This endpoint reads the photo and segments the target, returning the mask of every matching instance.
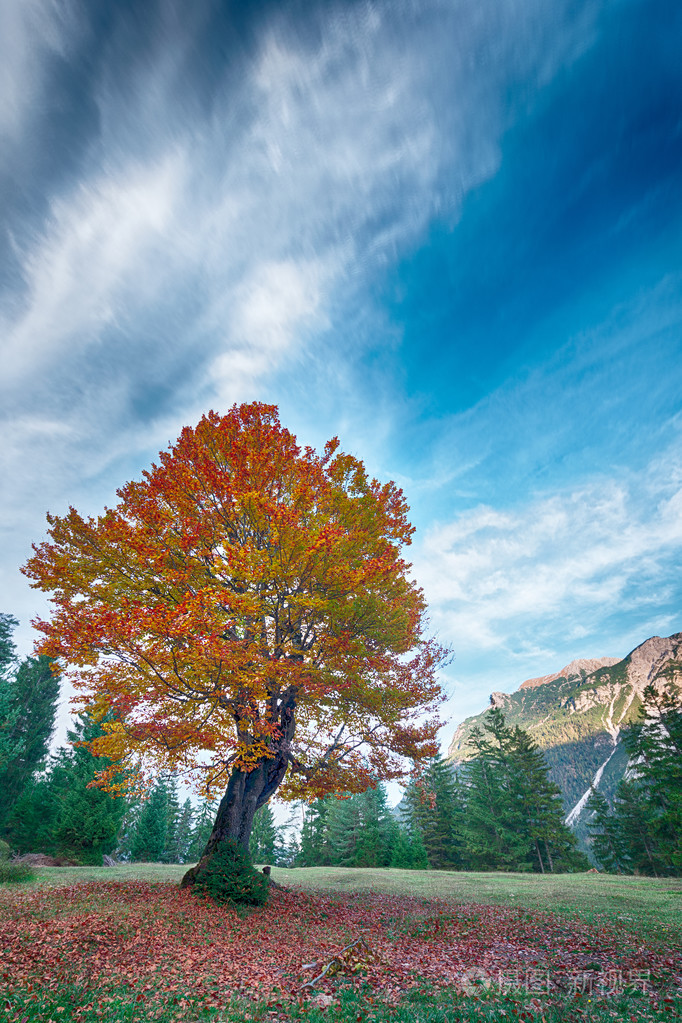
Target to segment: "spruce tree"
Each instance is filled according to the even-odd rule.
[[[575,837],[564,822],[564,807],[559,787],[549,779],[547,766],[544,756],[530,735],[516,726],[510,734],[509,757],[511,791],[520,809],[524,822],[524,829],[531,841],[531,858],[533,869],[543,873],[586,869],[587,863],[584,856],[578,849]]]
[[[624,734],[623,740],[632,764],[633,782],[641,792],[647,811],[647,836],[651,847],[647,855],[652,873],[658,868],[658,872],[672,874],[682,872],[682,709],[679,704],[680,694],[674,682],[682,669],[682,665],[672,661],[663,672],[669,678],[666,686],[661,692],[652,684],[646,688],[638,724]]]
[[[274,821],[274,817],[269,801],[256,812],[249,845],[249,852],[253,863],[273,865],[276,859],[276,850],[278,842],[278,830]]]
[[[485,723],[486,732],[493,736],[489,740],[480,728],[473,729],[470,741],[476,754],[466,767],[466,798],[465,839],[467,846],[467,857],[474,870],[522,870],[527,861],[528,841],[522,830],[522,816],[510,793],[510,782],[507,749],[508,743],[504,728],[504,719],[495,709]]]
[[[303,805],[303,821],[300,834],[300,847],[296,862],[296,866],[310,866],[329,865],[333,860],[328,838],[328,815],[330,800],[318,798],[308,805]]]
[[[42,656],[38,659],[26,658],[19,666],[10,682],[9,716],[6,720],[6,737],[12,753],[0,768],[0,821],[5,820],[26,785],[46,759],[53,730],[59,693],[59,681],[52,671],[50,658]]]
[[[31,779],[10,811],[6,824],[6,835],[12,851],[17,854],[37,852],[53,855],[57,853],[55,834],[55,824],[59,806],[56,790],[50,771]]]
[[[97,788],[88,788],[97,773],[111,765],[106,757],[94,757],[83,744],[102,734],[103,730],[88,714],[83,714],[76,721],[74,728],[67,733],[72,747],[58,751],[51,773],[51,786],[56,795],[59,807],[56,817],[54,835],[58,854],[72,858],[82,863],[101,864],[103,855],[114,852],[122,820],[126,810],[126,799],[122,796],[115,797]]]
[[[132,843],[131,857],[134,861],[155,862],[161,862],[165,850],[168,824],[168,788],[166,779],[159,779],[154,786],[149,797],[142,809]]]
[[[351,801],[352,797],[343,798],[337,797],[331,797],[328,804],[327,815],[327,839],[330,850],[330,861],[332,865],[348,866],[352,864],[355,852],[358,834],[358,822],[355,810]]]
[[[202,801],[195,814],[194,825],[188,850],[186,863],[196,863],[201,858],[211,833],[216,816],[218,800],[207,795]]]
[[[10,676],[13,671],[16,660],[16,648],[12,637],[14,629],[18,627],[19,623],[17,619],[6,613],[0,611],[0,687]]]
[[[603,798],[593,795],[588,805],[593,813],[588,825],[592,833],[592,848],[596,859],[605,869],[658,876],[682,874],[682,711],[679,707],[679,696],[673,683],[681,668],[675,662],[667,667],[668,683],[661,693],[653,684],[645,689],[639,722],[623,734],[623,743],[629,755],[629,768],[625,779],[619,783],[610,810]]]
[[[175,859],[171,862],[182,863],[189,862],[189,851],[192,840],[194,813],[194,809],[190,799],[186,798],[180,809],[175,830]]]
[[[180,815],[180,807],[177,778],[173,775],[164,775],[166,794],[166,823],[164,847],[161,856],[162,863],[180,863],[178,848],[178,830]]]
[[[465,832],[471,864],[481,869],[554,871],[586,869],[587,861],[578,850],[575,838],[563,819],[563,806],[559,788],[549,780],[547,765],[541,752],[530,735],[518,727],[507,727],[502,710],[495,708],[487,714],[484,724],[486,734],[475,728],[471,741],[477,754],[467,767],[467,799]]]
[[[52,757],[47,771],[30,781],[10,813],[7,824],[8,839],[15,852],[43,852],[87,864],[102,864],[102,855],[113,852],[127,805],[125,797],[115,798],[97,788],[88,788],[98,772],[110,766],[110,761],[102,757],[96,758],[81,744],[103,734],[100,726],[84,713],[67,734],[72,746],[60,750]]]
[[[381,867],[390,865],[395,832],[395,826],[392,815],[388,808],[385,787],[379,784],[374,788],[370,787],[364,792],[356,793],[345,799],[331,797],[327,804],[324,838],[328,851],[328,859],[331,864],[354,867]]]
[[[392,848],[390,866],[399,869],[410,869],[423,870],[428,869],[429,864],[426,852],[419,829],[412,829],[398,825],[395,840]]]
[[[612,813],[609,805],[603,794],[592,786],[590,796],[586,808],[588,812],[587,825],[590,836],[590,846],[595,859],[607,872],[612,873],[628,872],[627,867],[627,850],[616,818]]]
[[[439,755],[431,760],[419,784],[412,782],[409,786],[405,797],[407,812],[413,831],[419,831],[429,864],[432,869],[445,870],[463,869],[464,863],[463,832],[464,828],[464,803],[460,784],[455,777],[452,767]]]
[[[12,632],[18,623],[12,616],[0,614],[0,827],[5,824],[12,809],[30,780],[40,769],[46,759],[53,730],[59,693],[59,681],[51,669],[51,661],[48,657],[26,658],[17,667]]]

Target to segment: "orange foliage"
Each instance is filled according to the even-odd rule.
[[[201,784],[223,784],[233,767],[248,770],[277,754],[289,760],[281,794],[289,798],[364,789],[371,778],[390,779],[404,774],[406,760],[417,761],[435,753],[436,709],[442,697],[435,675],[447,652],[424,636],[426,603],[400,554],[413,533],[404,496],[394,484],[369,479],[361,462],[339,451],[337,439],[328,442],[322,456],[298,446],[292,434],[280,425],[276,407],[257,403],[233,407],[224,418],[211,411],[195,428],[187,428],[141,479],[118,490],[119,503],[97,518],[84,518],[72,507],[64,517],[48,515],[50,540],[35,546],[24,571],[34,587],[52,593],[52,620],[33,623],[44,635],[38,649],[55,658],[83,702],[101,715],[113,711],[115,721],[104,724],[106,734],[92,743],[93,751],[122,765],[141,759],[156,767],[194,771]],[[282,723],[288,713],[296,715],[294,739],[283,738]],[[99,780],[103,788],[114,783],[112,772]]]

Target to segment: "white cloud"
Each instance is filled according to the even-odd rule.
[[[44,380],[54,360],[61,358],[65,347],[72,358],[74,350],[98,344],[102,328],[127,315],[126,304],[133,291],[136,305],[155,300],[160,276],[157,260],[183,176],[182,160],[172,154],[159,166],[140,167],[128,164],[119,170],[79,186],[69,198],[55,200],[41,236],[16,253],[22,261],[25,292],[22,311],[11,321],[11,312],[3,324],[3,382],[11,388],[40,367]]]
[[[569,641],[579,646],[598,633],[605,619],[618,611],[633,611],[644,623],[652,619],[652,609],[658,606],[657,619],[674,598],[682,553],[682,485],[679,478],[680,460],[676,448],[640,474],[626,474],[622,478],[594,480],[568,492],[536,497],[503,514],[481,506],[429,531],[416,556],[414,571],[433,609],[434,623],[464,656],[476,650],[481,654],[495,650],[507,657],[546,656]]]
[[[555,4],[549,19],[542,1],[490,0],[486,3],[321,5],[305,17],[306,34],[284,6],[271,17],[252,56],[232,53],[223,82],[204,106],[192,93],[186,69],[196,57],[192,21],[173,39],[160,33],[157,54],[133,64],[112,35],[93,85],[97,130],[76,148],[70,177],[55,179],[44,220],[14,221],[14,253],[20,286],[4,296],[0,316],[2,343],[3,463],[11,485],[5,524],[15,532],[3,555],[12,567],[43,528],[45,507],[61,512],[69,501],[91,508],[139,468],[171,437],[208,407],[259,396],[272,373],[300,362],[324,395],[339,384],[358,337],[344,329],[357,308],[371,306],[374,275],[420,241],[434,217],[455,220],[466,192],[496,172],[502,133],[516,115],[507,105],[510,88],[524,82],[530,90],[590,41],[590,26],[574,19],[569,1]],[[29,129],[41,113],[38,90],[49,87],[49,54],[59,53],[67,62],[81,39],[76,4],[43,5],[31,0],[11,0],[4,39],[8,105],[1,109],[17,166],[34,140]],[[10,585],[5,600],[28,607],[25,593]],[[381,425],[370,425],[369,443],[381,433]]]
[[[138,309],[186,296],[194,284],[202,296],[202,313],[182,324],[177,344],[191,346],[220,397],[225,361],[241,362],[243,386],[249,389],[292,347],[304,343],[311,326],[326,326],[334,293],[355,290],[376,269],[418,238],[434,215],[455,216],[464,194],[498,168],[500,136],[511,114],[505,107],[507,85],[522,80],[547,80],[549,64],[556,67],[590,36],[589,25],[569,17],[562,4],[547,23],[541,4],[533,1],[522,14],[512,2],[488,4],[482,17],[477,5],[434,5],[431,19],[411,5],[379,5],[350,12],[325,5],[316,42],[305,42],[287,13],[278,14],[265,32],[255,61],[244,64],[240,83],[230,74],[209,116],[199,117],[181,94],[180,71],[191,50],[191,39],[169,42],[151,66],[138,70],[122,85],[106,67],[97,94],[102,138],[90,148],[81,180],[52,200],[50,216],[38,232],[17,240],[17,255],[25,282],[24,294],[3,316],[7,368],[18,377],[77,349],[83,359],[111,325],[134,336]],[[117,372],[130,374],[127,356]],[[296,282],[286,291],[285,274]],[[453,96],[444,106],[441,93]]]
[[[72,39],[78,35],[78,26],[68,3],[46,3],[42,0],[3,0],[0,10],[0,137],[6,142],[24,134],[32,117],[32,110],[39,101],[45,86],[45,61],[47,56],[55,54],[64,55]]]

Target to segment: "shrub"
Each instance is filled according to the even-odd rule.
[[[15,862],[7,860],[0,860],[0,884],[5,883],[22,883],[32,880],[35,876],[35,872],[28,864]]]
[[[0,862],[5,861],[9,859],[10,849],[9,844],[5,841],[0,839]]]
[[[197,876],[193,887],[197,893],[218,902],[231,902],[237,904],[262,905],[267,901],[270,885],[268,880],[264,875],[257,872],[251,864],[248,852],[240,845],[232,841],[226,841],[221,844],[216,852]]]

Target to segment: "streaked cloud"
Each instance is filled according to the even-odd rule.
[[[624,85],[643,26],[656,20],[642,1],[384,0],[380,2],[255,5],[232,22],[232,5],[148,0],[113,6],[106,21],[84,0],[6,0],[0,26],[0,125],[7,203],[0,240],[0,388],[3,556],[0,573],[7,608],[27,620],[38,607],[17,569],[44,528],[44,510],[95,512],[180,431],[209,408],[255,398],[276,402],[303,443],[319,444],[334,433],[377,474],[403,484],[424,542],[415,547],[415,571],[433,603],[435,622],[459,655],[449,683],[459,692],[497,663],[537,674],[571,645],[572,655],[618,653],[636,631],[677,624],[680,478],[673,443],[682,290],[674,241],[656,235],[658,218],[673,232],[678,205],[657,176],[665,154],[674,167],[672,121],[661,120],[659,150],[652,150],[647,105],[662,110],[654,63],[636,87],[644,105],[631,113]],[[438,245],[457,255],[430,262],[436,281],[417,310],[402,303],[413,284],[404,265]],[[626,158],[599,150],[603,124],[581,135],[588,114],[614,95]],[[620,178],[635,167],[632,189],[618,206]],[[564,234],[571,234],[568,266],[557,258]],[[476,216],[458,249],[459,229],[473,207]],[[584,281],[574,264],[586,254],[593,258]],[[612,203],[613,217],[592,227],[593,216]],[[591,206],[590,181],[608,184]],[[573,142],[595,147],[582,164]]]
[[[562,493],[541,494],[502,513],[481,505],[429,531],[416,558],[415,573],[424,586],[439,632],[451,641],[464,660],[497,650],[511,663],[517,658],[529,665],[534,657],[552,661],[573,644],[575,649],[600,637],[608,619],[633,611],[644,638],[645,624],[656,618],[669,620],[667,610],[681,595],[677,568],[682,550],[682,463],[678,444],[642,471],[611,479],[603,477]],[[590,650],[585,655],[607,652]]]

